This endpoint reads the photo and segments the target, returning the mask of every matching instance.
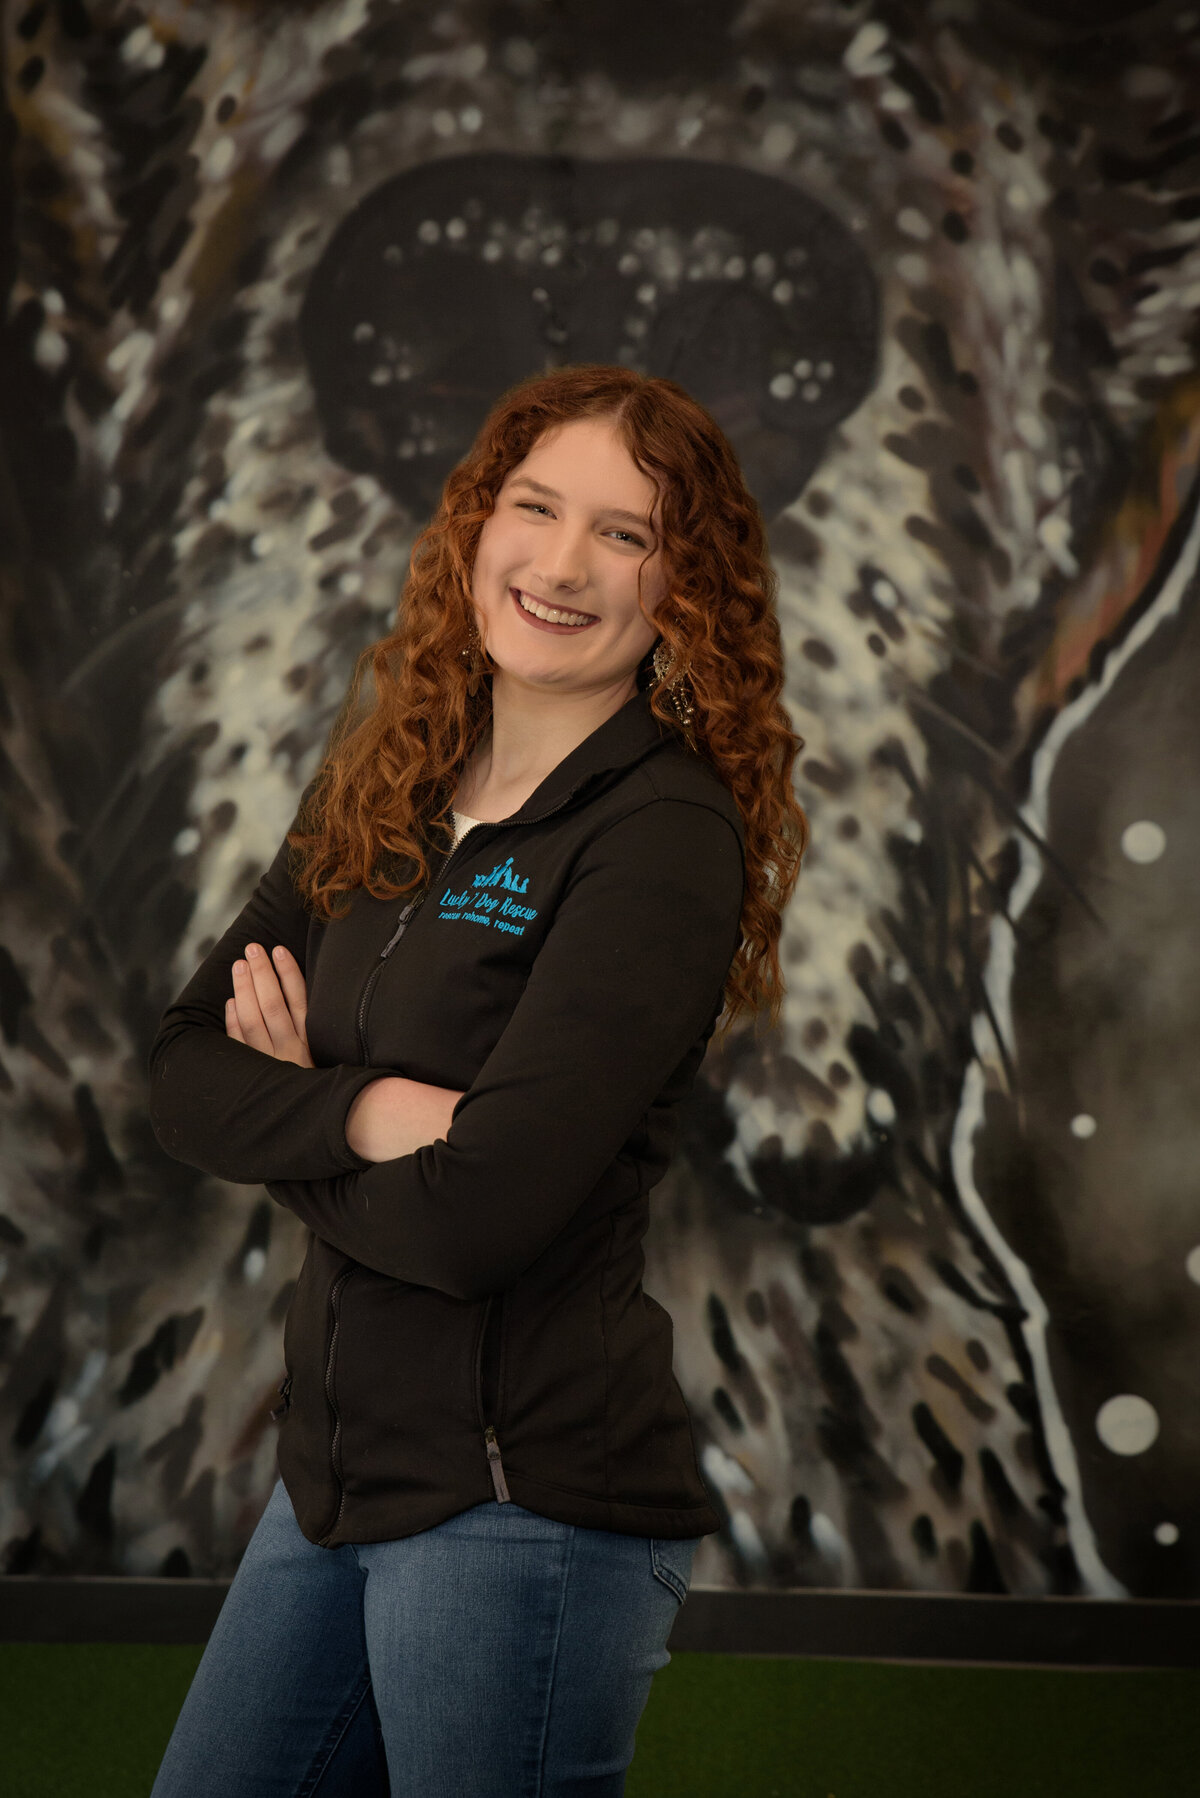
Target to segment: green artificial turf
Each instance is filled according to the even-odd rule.
[[[676,1653],[654,1682],[626,1787],[627,1798],[1184,1798],[1200,1789],[1200,1676],[1191,1672],[1083,1672],[933,1667]],[[200,1647],[81,1645],[0,1645],[0,1788],[5,1798],[144,1798],[201,1653]]]

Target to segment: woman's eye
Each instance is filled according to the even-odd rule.
[[[646,547],[641,539],[635,536],[630,532],[615,526],[610,534],[616,534],[621,536],[639,547]],[[548,512],[548,508],[537,502],[514,502],[519,509],[530,509]]]

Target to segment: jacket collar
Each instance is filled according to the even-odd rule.
[[[605,774],[630,768],[672,736],[651,712],[648,689],[640,690],[565,757],[538,786],[512,818],[533,820],[565,804],[579,789]]]

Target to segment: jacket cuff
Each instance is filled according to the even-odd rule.
[[[336,1075],[326,1094],[323,1110],[323,1124],[328,1155],[339,1171],[362,1171],[375,1164],[360,1156],[351,1148],[346,1138],[346,1119],[351,1105],[359,1092],[373,1081],[393,1076],[395,1071],[383,1068],[342,1065],[331,1071]]]

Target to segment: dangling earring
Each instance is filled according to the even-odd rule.
[[[458,652],[461,658],[468,663],[468,690],[473,696],[478,690],[484,666],[480,652],[482,640],[473,618],[468,627],[468,644]]]
[[[672,674],[675,663],[674,653],[661,638],[654,651],[653,664],[657,685],[664,685],[665,696],[681,726],[686,741],[691,748],[695,747],[691,727],[694,717],[693,694],[685,669]]]

